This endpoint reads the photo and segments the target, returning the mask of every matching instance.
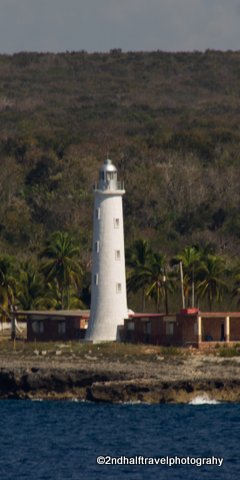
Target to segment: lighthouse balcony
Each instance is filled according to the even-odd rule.
[[[124,183],[123,181],[111,182],[112,181],[108,182],[107,181],[103,183],[102,181],[98,182],[94,182],[96,183],[93,185],[93,190],[96,191],[96,190],[103,191],[123,191],[124,189]]]

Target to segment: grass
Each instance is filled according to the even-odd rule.
[[[166,347],[150,345],[123,343],[110,342],[95,344],[83,343],[76,341],[60,343],[60,341],[56,342],[27,342],[23,340],[19,340],[15,342],[5,338],[0,340],[0,357],[8,356],[19,354],[20,358],[38,355],[49,357],[55,357],[57,352],[61,352],[61,357],[68,358],[98,359],[124,362],[129,361],[150,361],[159,360],[161,357],[185,355],[187,353],[186,349],[173,347]]]
[[[96,344],[84,343],[78,341],[60,342],[62,341],[38,342],[28,342],[25,340],[19,340],[12,342],[8,337],[0,337],[0,358],[6,356],[8,357],[12,355],[16,358],[16,353],[21,358],[28,358],[38,356],[48,358],[56,358],[58,354],[62,358],[69,359],[99,360],[119,361],[120,363],[141,361],[150,362],[156,361],[170,357],[183,357],[196,353],[200,353],[198,350],[181,347],[170,346],[166,347],[147,344],[136,344],[126,343],[108,342]],[[240,356],[240,345],[237,344],[231,347],[219,346],[209,351],[201,352],[205,355],[213,354],[227,358],[236,357]]]
[[[218,351],[218,355],[221,357],[229,358],[233,357],[240,356],[240,346],[238,345],[236,345],[232,347],[221,347]]]

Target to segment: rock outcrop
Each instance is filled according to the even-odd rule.
[[[107,402],[111,403],[128,402],[167,403],[187,403],[197,397],[206,394],[211,398],[219,401],[240,402],[240,379],[226,379],[212,378],[179,380],[170,380],[130,378],[123,372],[95,371],[90,369],[74,370],[35,368],[28,369],[24,368],[0,369],[0,399],[49,399],[53,400],[60,399],[76,399],[97,402]]]

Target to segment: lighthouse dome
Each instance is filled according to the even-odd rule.
[[[108,189],[113,190],[117,189],[117,170],[110,159],[106,159],[100,169],[99,174],[99,187],[104,190]]]

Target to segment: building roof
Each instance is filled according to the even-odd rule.
[[[208,318],[224,318],[228,316],[232,318],[240,318],[240,312],[232,312],[228,311],[224,312],[204,312],[197,309],[184,309],[186,310],[182,310],[178,313],[171,313],[167,314],[163,313],[133,313],[135,312],[129,313],[129,319],[140,318],[153,318],[166,317],[170,317],[178,315],[179,316],[192,318],[192,317],[196,318],[196,316],[199,316],[203,318],[207,317]]]
[[[230,311],[222,312],[204,312],[200,311],[199,310],[198,315],[203,318],[205,317],[210,318],[224,318],[228,316],[232,318],[240,318],[240,312],[228,312]]]
[[[129,319],[134,318],[156,318],[165,316],[165,314],[163,313],[147,313],[143,312],[145,313],[129,313]]]
[[[35,315],[39,316],[48,317],[53,317],[51,318],[58,317],[77,317],[88,318],[90,314],[90,310],[30,310],[28,311],[20,310],[15,313],[19,316],[25,316],[30,317]]]

